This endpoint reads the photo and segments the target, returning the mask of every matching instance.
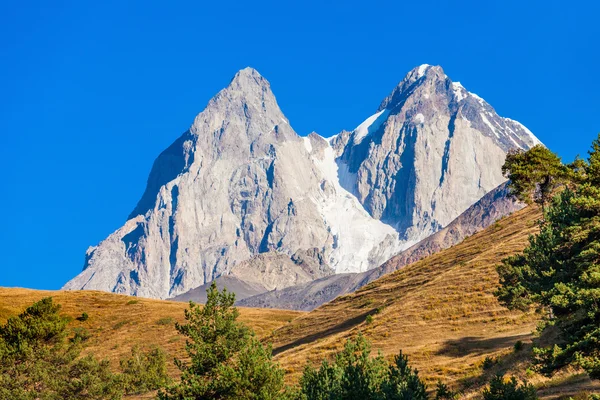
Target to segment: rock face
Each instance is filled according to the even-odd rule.
[[[238,305],[248,307],[255,307],[287,309],[310,311],[332,300],[341,295],[353,292],[384,275],[459,243],[467,237],[476,233],[491,225],[499,219],[523,208],[523,204],[518,202],[509,196],[507,184],[505,183],[487,194],[480,200],[469,208],[446,227],[393,257],[379,267],[359,273],[338,274],[322,278],[306,283],[285,288],[281,290],[276,290],[240,297]]]
[[[353,192],[371,215],[395,227],[403,239],[414,243],[447,225],[462,212],[488,192],[504,181],[500,169],[507,151],[512,148],[528,149],[539,142],[525,127],[515,121],[499,117],[491,106],[479,97],[466,91],[460,83],[452,82],[439,67],[423,65],[409,72],[406,77],[381,104],[377,112],[350,134],[339,138],[340,168],[347,171],[351,178],[345,181],[347,189]]]
[[[93,289],[157,298],[173,297],[228,274],[256,288],[281,289],[338,273],[367,271],[378,266],[402,250],[446,226],[477,200],[504,181],[499,171],[507,150],[515,147],[528,148],[539,141],[519,123],[499,117],[488,104],[449,79],[439,67],[421,66],[412,70],[382,103],[379,111],[354,130],[325,139],[314,133],[302,138],[296,134],[278,106],[268,82],[251,67],[238,72],[227,88],[218,93],[195,119],[190,129],[159,155],[152,168],[145,191],[126,223],[101,243],[87,250],[84,271],[65,285],[64,289]]]

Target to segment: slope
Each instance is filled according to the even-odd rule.
[[[482,372],[481,364],[486,356],[496,357],[506,354],[518,340],[529,342],[539,316],[532,313],[511,312],[501,306],[492,294],[499,281],[494,268],[504,257],[524,249],[529,235],[537,231],[536,221],[540,215],[536,208],[528,207],[496,223],[487,229],[468,238],[459,244],[372,282],[355,293],[340,297],[309,313],[298,317],[291,323],[275,331],[271,338],[277,360],[293,375],[298,376],[306,360],[316,363],[341,348],[345,340],[361,332],[373,343],[373,348],[389,357],[401,350],[409,355],[410,359],[430,384],[439,379],[463,388],[477,383],[477,378]]]
[[[507,184],[504,183],[487,194],[453,221],[446,227],[396,255],[379,267],[360,273],[338,274],[322,278],[306,283],[285,288],[281,290],[274,290],[248,297],[239,297],[238,305],[249,307],[258,307],[292,309],[309,311],[343,294],[350,293],[388,273],[392,272],[435,253],[459,243],[465,238],[484,229],[499,219],[521,209],[523,205],[512,199],[508,194]]]
[[[113,366],[118,366],[118,360],[128,356],[132,347],[137,344],[145,347],[158,345],[168,353],[168,366],[170,374],[176,374],[176,369],[173,363],[173,356],[184,357],[183,348],[185,341],[174,329],[174,322],[184,322],[184,309],[189,306],[185,303],[138,298],[95,291],[43,291],[15,288],[0,288],[0,323],[4,323],[8,317],[19,313],[33,303],[45,297],[52,296],[54,301],[62,305],[61,313],[73,318],[69,325],[70,329],[85,328],[91,336],[86,342],[84,353],[91,353],[101,358],[110,360]],[[300,314],[299,312],[274,310],[240,308],[240,319],[253,328],[259,336],[264,337]],[[76,320],[84,312],[89,315],[89,319],[83,322]]]

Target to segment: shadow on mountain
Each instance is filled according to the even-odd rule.
[[[446,341],[440,350],[435,354],[439,355],[452,356],[460,357],[468,355],[481,355],[498,350],[512,347],[516,342],[521,341],[531,340],[533,336],[530,333],[518,335],[488,338],[480,337],[464,337],[459,339]]]
[[[366,316],[374,314],[378,311],[374,309],[347,320],[342,323],[324,330],[300,338],[292,342],[273,349],[273,357],[295,347],[308,343],[313,342],[319,339],[338,333],[352,328],[365,321]]]

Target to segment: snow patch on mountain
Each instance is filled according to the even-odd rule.
[[[308,153],[311,153],[312,151],[312,145],[309,137],[303,137],[304,145]]]
[[[391,110],[385,109],[374,114],[368,118],[357,127],[353,132],[353,140],[354,144],[359,144],[366,137],[377,131],[381,125],[385,122],[390,111]]]
[[[390,226],[371,217],[354,195],[344,188],[339,182],[344,180],[346,184],[354,179],[343,163],[337,162],[332,148],[328,145],[324,150],[323,159],[313,158],[315,164],[330,186],[322,183],[323,187],[333,189],[324,191],[324,197],[314,200],[334,241],[334,248],[329,258],[329,264],[337,273],[358,272],[365,271],[372,267],[371,260],[374,250],[378,258],[386,259],[412,244],[400,241],[396,230]]]
[[[457,99],[457,103],[466,98],[466,93],[465,95],[466,90],[462,85],[460,82],[452,82],[453,92]]]
[[[418,67],[418,70],[417,74],[418,78],[422,77],[427,69],[427,68],[431,66],[428,64],[423,64]]]
[[[530,138],[533,141],[534,145],[543,145],[543,144],[528,128],[519,122],[515,120],[509,118],[505,118],[505,119],[514,123],[520,127]]]
[[[480,113],[480,115],[483,121],[490,129],[495,135],[495,136],[499,138],[500,136],[497,131],[496,129],[490,122],[483,113]]]

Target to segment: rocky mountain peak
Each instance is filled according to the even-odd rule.
[[[88,252],[83,272],[64,286],[68,289],[92,289],[164,298],[180,294],[225,275],[234,275],[272,289],[297,284],[330,272],[358,272],[374,268],[401,250],[448,225],[457,216],[505,180],[500,169],[509,148],[528,148],[538,140],[520,123],[498,116],[490,105],[448,78],[439,66],[421,65],[410,72],[381,104],[380,109],[352,131],[344,131],[326,140],[314,132],[302,139],[294,131],[280,109],[268,81],[252,68],[241,69],[196,118],[191,127],[154,161],[145,192],[125,224]]]
[[[227,88],[227,89],[231,90],[244,91],[248,91],[252,92],[256,87],[263,89],[270,89],[270,83],[255,69],[251,67],[247,67],[240,70],[235,74]]]
[[[427,85],[431,86],[435,86],[448,79],[441,66],[433,66],[426,64],[422,64],[408,72],[405,77],[381,103],[378,109],[378,112],[382,111],[386,109],[391,110],[398,107],[401,107],[407,97],[414,93],[417,89],[419,87]]]

